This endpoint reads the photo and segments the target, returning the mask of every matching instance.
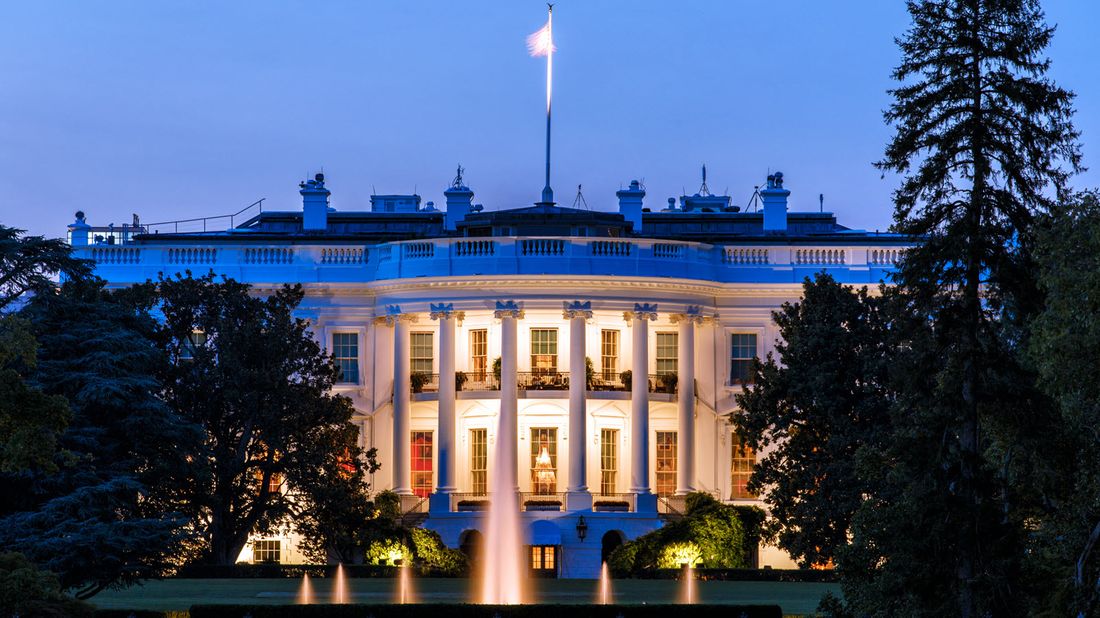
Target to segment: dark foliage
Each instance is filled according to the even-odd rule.
[[[238,618],[247,615],[257,618],[310,618],[315,617],[336,618],[499,618],[554,618],[566,614],[598,618],[665,618],[682,614],[683,605],[559,605],[545,604],[496,606],[467,604],[456,605],[434,604],[356,605],[252,606],[240,605],[196,605],[191,608],[190,618]],[[782,618],[782,611],[778,605],[712,605],[698,604],[691,607],[691,616],[725,618],[732,616],[740,618]]]

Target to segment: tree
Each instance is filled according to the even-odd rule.
[[[37,367],[37,344],[28,321],[13,315],[2,315],[0,319],[0,473],[17,476],[37,470],[54,471],[58,437],[69,421],[69,408],[64,398],[47,394],[27,382],[27,378]],[[6,510],[2,504],[0,500],[0,515]]]
[[[272,531],[295,512],[294,494],[305,493],[320,479],[324,480],[339,457],[356,463],[362,459],[350,399],[330,393],[340,370],[311,335],[307,321],[293,316],[304,295],[301,286],[284,286],[268,296],[255,296],[249,286],[227,279],[215,281],[212,275],[194,279],[189,272],[186,277],[164,278],[150,286],[164,317],[159,339],[172,362],[165,365],[163,380],[165,402],[173,412],[202,427],[203,439],[194,458],[195,471],[185,499],[203,546],[198,560],[214,564],[233,564],[253,531]]]
[[[1042,55],[1053,34],[1035,0],[910,0],[911,27],[898,42],[903,58],[893,77],[902,84],[892,91],[894,101],[884,116],[897,130],[879,167],[904,175],[895,196],[895,229],[923,240],[906,255],[896,279],[915,314],[935,324],[927,340],[914,340],[926,362],[920,372],[935,379],[919,381],[933,390],[904,396],[894,418],[907,424],[897,434],[919,449],[900,450],[897,443],[881,451],[896,477],[895,495],[854,534],[861,539],[868,593],[857,600],[864,612],[889,611],[895,604],[874,592],[878,583],[923,576],[931,588],[954,599],[959,616],[1020,612],[1012,582],[1019,567],[1026,512],[1017,486],[1030,474],[1022,465],[1034,437],[1032,404],[1040,404],[1021,365],[1019,324],[1037,309],[1033,268],[1034,215],[1049,210],[1054,196],[1063,196],[1069,174],[1079,169],[1080,155],[1071,121],[1073,96],[1046,78],[1049,62]],[[941,537],[917,547],[899,531],[917,532],[902,523],[922,520],[950,522],[937,530]],[[929,605],[928,611],[946,611],[943,606]]]
[[[91,274],[91,262],[72,257],[70,246],[60,239],[46,239],[41,236],[25,236],[25,231],[0,225],[0,311],[29,293],[55,286],[51,278],[59,274],[71,279],[83,279]]]
[[[153,339],[157,324],[143,306],[133,304],[127,293],[104,291],[102,281],[68,281],[59,292],[44,290],[35,296],[22,313],[32,324],[40,346],[38,365],[32,380],[46,393],[67,400],[73,416],[60,441],[64,454],[51,474],[37,476],[27,496],[30,504],[5,518],[0,526],[0,541],[56,573],[64,589],[73,589],[78,598],[87,598],[108,587],[120,586],[168,573],[182,555],[187,536],[180,494],[192,472],[186,458],[196,452],[200,432],[173,412],[157,397],[162,389],[156,378],[157,368],[165,363]]]
[[[754,366],[754,385],[736,397],[742,413],[733,416],[737,431],[754,450],[765,453],[755,467],[749,485],[768,504],[771,516],[765,531],[803,567],[832,563],[840,549],[849,543],[851,519],[862,504],[868,488],[859,471],[857,456],[859,449],[887,431],[889,398],[888,372],[891,356],[888,299],[871,296],[865,287],[859,290],[838,284],[830,275],[822,274],[804,282],[801,301],[785,304],[772,316],[779,329],[778,359],[771,356]]]
[[[302,539],[300,546],[304,554],[312,561],[322,563],[335,562],[349,564],[360,563],[370,529],[376,525],[380,514],[371,496],[365,477],[381,468],[376,459],[377,450],[373,448],[365,452],[365,462],[354,461],[347,457],[330,453],[331,460],[321,475],[299,493],[295,529]]]
[[[1055,425],[1064,429],[1051,453],[1063,461],[1065,473],[1059,480],[1064,491],[1050,502],[1057,506],[1044,521],[1040,555],[1050,556],[1048,593],[1044,608],[1058,615],[1100,616],[1100,432],[1100,384],[1096,379],[1096,367],[1100,366],[1100,268],[1096,262],[1100,251],[1100,193],[1093,191],[1079,194],[1044,220],[1038,236],[1038,259],[1046,305],[1034,321],[1030,352],[1039,373],[1041,387],[1057,401],[1059,415]]]

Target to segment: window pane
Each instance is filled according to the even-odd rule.
[[[756,462],[754,451],[746,445],[739,434],[735,433],[732,436],[731,485],[731,499],[751,499],[757,497],[746,488]]]
[[[479,495],[486,495],[487,491],[487,429],[470,429],[470,448],[471,488],[472,493]]]
[[[616,486],[618,466],[618,430],[612,429],[601,429],[601,495],[610,495],[616,493]]]
[[[617,379],[619,371],[618,367],[619,349],[619,330],[601,330],[601,367],[602,379],[606,381],[613,381]]]
[[[536,373],[557,373],[557,329],[531,329],[531,372]]]
[[[677,433],[673,431],[657,431],[656,436],[657,451],[656,456],[656,489],[659,496],[669,496],[675,494],[676,484],[677,460]]]
[[[433,466],[432,431],[412,431],[411,436],[411,456],[412,488],[415,495],[424,498],[429,496],[433,488]]]
[[[277,563],[281,562],[281,540],[257,540],[253,542],[253,562],[258,563]]]
[[[332,353],[340,372],[339,382],[349,384],[359,384],[358,333],[333,333]]]
[[[478,329],[470,331],[470,339],[471,367],[472,379],[479,381],[484,381],[488,370],[487,329]]]
[[[427,332],[417,332],[415,333],[410,333],[410,371],[414,373],[418,373],[433,374],[433,333]]]
[[[656,365],[655,369],[657,374],[677,373],[678,337],[678,333],[656,333]]]
[[[757,354],[757,335],[749,333],[736,333],[731,335],[731,355],[730,384],[748,384],[752,382],[752,369],[753,361]]]
[[[531,428],[531,462],[532,488],[536,494],[551,494],[556,493],[556,487],[557,453],[556,428]],[[549,461],[538,461],[545,448]]]

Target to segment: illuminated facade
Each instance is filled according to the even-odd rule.
[[[754,358],[772,352],[776,331],[770,312],[799,296],[802,279],[824,269],[845,284],[876,284],[889,274],[905,244],[899,236],[844,229],[830,212],[789,212],[782,174],[770,175],[754,212],[741,212],[725,197],[701,192],[657,212],[643,207],[644,190],[637,181],[618,193],[618,212],[577,210],[544,203],[512,210],[482,211],[459,175],[447,190],[445,212],[420,203],[420,196],[372,196],[370,211],[333,211],[322,176],[301,184],[303,211],[262,213],[220,232],[181,232],[178,227],[91,228],[81,218],[70,227],[70,238],[79,255],[96,260],[97,274],[118,287],[186,270],[224,274],[262,290],[286,283],[301,283],[308,293],[299,310],[343,370],[339,392],[353,399],[363,447],[377,447],[383,468],[371,479],[375,488],[397,491],[410,517],[435,530],[453,547],[471,546],[485,520],[489,483],[500,440],[513,440],[531,567],[568,577],[595,577],[605,552],[618,543],[654,529],[681,510],[685,493],[703,490],[732,503],[757,504],[745,486],[756,456],[741,444],[729,421]],[[292,537],[255,539],[241,560],[300,561]],[[791,567],[784,553],[764,546],[755,558],[758,566]],[[498,415],[514,415],[513,435],[498,435]]]

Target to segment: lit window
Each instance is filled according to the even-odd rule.
[[[433,457],[432,440],[433,436],[431,431],[412,431],[411,436],[411,464],[413,493],[422,498],[428,498],[433,488]]]
[[[678,340],[678,333],[656,333],[656,374],[674,374],[677,372]]]
[[[619,330],[601,330],[601,364],[602,380],[610,382],[618,379],[619,337]]]
[[[186,338],[181,343],[179,355],[180,360],[193,360],[196,352],[199,348],[205,347],[207,340],[207,334],[201,331],[194,331]]]
[[[557,329],[531,329],[531,369],[533,373],[540,374],[557,373]]]
[[[433,333],[427,332],[416,332],[410,334],[410,369],[412,373],[433,374]]]
[[[253,563],[281,563],[281,540],[255,540],[253,543]]]
[[[487,428],[470,429],[470,457],[471,479],[471,490],[473,494],[481,496],[486,495],[487,491]]]
[[[615,494],[618,468],[618,443],[619,431],[614,429],[601,429],[601,494],[605,496]]]
[[[359,384],[359,360],[358,333],[334,333],[332,337],[333,341],[333,357],[340,371],[339,382],[347,384]]]
[[[756,462],[754,450],[747,445],[739,434],[733,432],[732,437],[731,484],[731,499],[753,499],[757,496],[748,490],[747,486]]]
[[[529,547],[531,560],[530,564],[532,571],[554,571],[556,568],[556,546],[548,545],[533,545]]]
[[[661,496],[669,496],[674,494],[676,489],[677,457],[677,433],[673,431],[657,431],[656,436],[656,493]]]
[[[731,351],[730,384],[752,384],[752,370],[753,362],[757,355],[757,334],[738,333],[731,336]]]
[[[477,381],[485,381],[488,368],[488,338],[486,329],[470,330],[470,340],[471,370],[473,379]]]
[[[556,428],[531,428],[531,464],[532,486],[536,494],[551,494],[556,493],[556,471],[557,455]]]

